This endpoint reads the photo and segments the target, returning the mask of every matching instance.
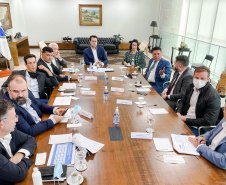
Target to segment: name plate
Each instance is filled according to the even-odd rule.
[[[132,101],[130,100],[123,100],[117,99],[117,102],[115,103],[119,104],[128,105],[132,105]]]
[[[115,81],[123,81],[123,78],[119,77],[112,77],[112,80]]]
[[[85,76],[85,80],[97,80],[97,76]]]
[[[94,91],[81,91],[81,94],[84,95],[95,95],[97,93]]]
[[[111,87],[111,91],[116,92],[124,92],[124,88],[121,88]]]

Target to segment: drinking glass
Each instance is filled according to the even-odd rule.
[[[152,128],[151,127],[155,122],[154,118],[152,114],[149,114],[147,117],[147,123],[148,123],[150,127],[149,126],[146,130],[146,132],[151,133],[152,131],[152,133],[156,131]]]
[[[132,86],[133,86],[133,79],[130,79],[129,77],[129,85]]]
[[[144,97],[138,97],[138,99],[140,103],[138,105],[139,108],[143,108],[144,106],[142,104],[143,100],[144,102]]]
[[[87,169],[87,165],[82,162],[84,159],[85,161],[87,150],[85,148],[81,149],[81,150],[76,152],[75,154],[76,158],[81,162],[77,165],[76,166],[76,170],[81,171],[79,172],[86,170]]]
[[[76,111],[73,107],[72,109],[70,109],[71,114],[71,118],[70,123],[73,124],[78,124],[79,122],[79,116],[77,110]]]
[[[76,86],[81,87],[82,87],[82,83],[81,85],[83,77],[84,76],[79,75],[78,78],[78,80],[80,84]]]
[[[70,65],[73,70],[74,67],[74,62],[71,62]]]

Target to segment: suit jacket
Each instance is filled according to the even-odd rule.
[[[208,82],[205,86],[199,89],[200,93],[197,101],[195,113],[196,113],[196,119],[192,119],[188,118],[186,119],[185,123],[190,126],[198,126],[196,127],[205,126],[216,125],[217,119],[219,115],[221,102],[220,104],[220,97],[216,90],[212,87],[212,85]],[[194,87],[193,82],[187,89],[185,94],[182,99],[179,103],[178,107],[177,112],[181,113],[181,115],[187,115],[187,113],[190,107],[190,100],[192,95],[194,91]]]
[[[62,57],[61,60],[57,58],[55,58],[55,59],[57,66],[56,67],[60,69],[62,65],[63,67],[67,66],[67,61],[65,61]]]
[[[202,145],[197,148],[197,152],[198,152],[204,157],[212,163],[216,165],[218,167],[224,169],[226,169],[226,136],[222,139],[214,151],[212,149],[208,147],[212,142],[212,141],[219,132],[223,129],[222,125],[225,121],[225,119],[222,119],[217,126],[217,127],[212,130],[208,132],[203,135],[207,141],[206,140],[206,145]]]
[[[11,158],[3,145],[0,142],[0,184],[3,185],[12,185],[15,183],[21,182],[26,176],[28,170],[31,166],[33,163],[33,161],[27,158],[23,158],[17,165],[9,160]],[[12,138],[10,144],[11,150],[13,155],[15,155],[18,150],[20,149],[24,149],[28,150],[33,156],[37,143],[34,137],[32,137],[19,131],[15,129],[11,134]]]
[[[64,73],[60,70],[62,69],[57,68],[51,61],[51,66],[54,74],[53,74],[56,78],[58,81],[68,81],[68,76],[63,77],[63,78],[58,75],[62,74]],[[49,69],[50,70],[48,66],[43,60],[43,59],[40,58],[38,61],[37,65],[40,66],[38,65],[43,65]],[[47,74],[45,75],[49,77],[48,73],[45,71],[38,68],[36,69],[41,72]]]
[[[91,62],[92,64],[95,63],[94,57],[93,54],[91,47],[89,47],[85,49],[83,53],[84,53],[84,60],[86,65],[90,65]],[[108,60],[106,54],[106,53],[103,47],[101,47],[97,46],[96,48],[98,59],[106,65],[108,64]]]
[[[3,96],[2,99],[5,99],[14,103],[16,107],[15,108],[16,113],[18,116],[18,121],[16,124],[17,129],[32,136],[35,136],[45,131],[54,126],[54,124],[52,120],[50,119],[40,122],[37,125],[35,122],[32,117],[25,109],[20,106],[17,105],[14,101],[9,98],[9,95],[7,91]],[[31,107],[35,110],[40,118],[42,118],[43,113],[48,114],[53,114],[53,109],[55,108],[44,103],[37,101],[31,91],[30,90],[28,96],[32,103],[31,102]]]
[[[55,86],[59,85],[59,83],[55,77],[54,76],[50,77],[46,77],[46,74],[42,73],[38,71],[36,72],[37,74],[37,78],[39,89],[39,94],[41,99],[45,99],[45,87],[49,87],[53,88]],[[15,70],[17,71],[12,71],[12,74],[10,75],[18,74],[23,75],[26,79],[26,71],[28,70]],[[7,86],[8,88],[9,77],[4,83],[2,86],[3,92],[5,93],[6,91]],[[43,83],[44,82],[46,83]]]
[[[159,62],[155,72],[155,83],[150,82],[150,83],[155,90],[160,94],[162,93],[163,89],[163,83],[170,80],[171,70],[171,66],[169,62],[169,61],[166,60],[162,58],[161,59]],[[149,64],[145,73],[144,79],[145,78],[146,80],[147,76],[146,75],[149,70],[150,67],[153,61],[153,57],[151,60],[150,58]],[[163,69],[165,66],[165,77],[166,78],[162,79],[159,73],[159,71]]]
[[[188,66],[186,70],[185,68],[185,70],[179,78],[176,83],[173,90],[172,94],[170,96],[170,100],[177,101],[177,100],[182,98],[185,95],[187,87],[193,82],[193,76],[192,72],[189,68]],[[167,87],[167,89],[169,89],[173,83],[176,77],[179,72],[177,70],[174,74],[172,81],[170,83]]]

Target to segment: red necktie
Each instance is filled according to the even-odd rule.
[[[180,74],[178,73],[173,83],[170,87],[167,92],[167,95],[170,95],[171,91],[173,88]]]

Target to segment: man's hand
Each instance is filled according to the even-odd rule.
[[[71,76],[71,80],[77,80],[78,79],[78,75],[76,74]]]
[[[12,157],[9,159],[10,161],[16,164],[17,164],[24,158],[24,154],[19,152],[20,153],[17,153]]]
[[[61,116],[66,110],[67,109],[56,109],[56,111],[55,111],[57,115]]]
[[[60,59],[61,57],[59,51],[57,51],[54,57]]]
[[[167,90],[164,90],[161,95],[163,99],[166,99],[167,97]]]
[[[134,67],[137,69],[138,69],[141,67],[139,66]]]
[[[58,75],[62,78],[66,76],[63,74]]]
[[[127,66],[128,63],[126,62],[124,62],[124,66]]]
[[[196,147],[201,144],[205,144],[206,142],[204,137],[200,136],[199,136],[195,138],[191,137],[189,137],[188,140],[189,141]]]
[[[186,121],[186,117],[181,115],[178,111],[177,113],[176,113],[181,120],[185,122]]]
[[[43,70],[47,72],[49,76],[53,76],[53,75],[49,69],[43,65],[39,65],[38,68],[41,70]]]
[[[100,64],[98,65],[102,66],[102,63],[99,59],[95,64],[95,65]]]
[[[55,115],[52,117],[56,122],[57,123],[61,122],[61,120],[65,117],[63,116]]]
[[[159,72],[160,75],[163,75],[165,71],[165,66],[162,71],[161,69]]]

